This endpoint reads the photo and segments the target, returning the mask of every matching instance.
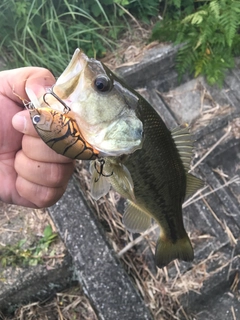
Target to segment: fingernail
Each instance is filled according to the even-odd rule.
[[[38,97],[44,94],[44,87],[40,85],[35,84],[30,87],[29,88],[36,96],[37,97]],[[28,88],[27,86],[26,89]],[[27,93],[28,95],[28,92]]]
[[[12,124],[15,129],[20,132],[25,133],[26,131],[26,127],[27,121],[25,116],[17,113],[17,114],[14,115],[12,119]]]

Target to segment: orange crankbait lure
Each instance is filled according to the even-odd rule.
[[[56,152],[72,159],[90,160],[94,160],[98,157],[99,151],[95,150],[92,146],[85,141],[82,135],[76,122],[70,115],[71,112],[67,113],[62,113],[47,107],[37,108],[29,109],[30,115],[34,126],[39,135],[46,144]]]
[[[23,103],[25,107],[29,111],[32,122],[37,132],[43,141],[52,149],[57,153],[72,159],[87,160],[93,160],[97,158],[100,153],[86,141],[82,135],[74,116],[71,116],[71,110],[59,99],[57,95],[50,93],[62,104],[64,108],[63,112],[55,110],[50,107],[42,107],[34,100],[38,108],[35,107],[33,102],[28,102],[13,91],[13,92]],[[28,89],[29,94],[34,98],[32,91]],[[45,100],[46,93],[43,97],[44,102],[47,104]]]

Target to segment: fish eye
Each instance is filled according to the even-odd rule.
[[[96,78],[94,81],[94,85],[97,90],[102,92],[106,92],[111,90],[112,84],[110,79],[104,75],[101,75],[97,77]]]
[[[35,124],[39,123],[41,119],[40,115],[35,115],[32,119],[33,124]]]

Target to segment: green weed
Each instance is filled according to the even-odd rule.
[[[33,266],[43,262],[43,258],[48,252],[50,246],[54,241],[57,237],[57,234],[52,232],[52,228],[49,224],[44,230],[42,238],[36,242],[36,244],[30,248],[24,249],[24,244],[26,243],[26,239],[21,240],[15,245],[8,245],[0,247],[0,262],[2,267],[11,266]]]
[[[140,16],[145,20],[157,10],[158,0],[151,0],[147,4],[137,0],[74,0],[70,1],[64,0],[28,0],[24,1],[14,0],[2,0],[0,7],[0,26],[1,30],[0,41],[1,56],[6,63],[6,68],[27,66],[34,65],[48,68],[55,74],[60,74],[74,51],[77,47],[81,48],[88,56],[100,58],[104,56],[107,50],[114,50],[117,45],[117,40],[120,33],[127,30],[128,26],[126,17],[127,13],[121,9],[121,6],[131,11],[136,11],[136,16]]]

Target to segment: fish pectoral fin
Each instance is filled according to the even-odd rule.
[[[160,268],[162,268],[166,266],[172,261],[175,259],[178,259],[186,261],[192,261],[194,257],[194,254],[192,246],[189,238],[187,234],[187,232],[183,237],[179,239],[174,243],[169,239],[160,233],[160,237],[157,242],[155,254],[155,259],[156,265]]]
[[[133,180],[129,171],[125,166],[121,164],[113,167],[113,175],[109,177],[109,180],[114,190],[120,194],[122,196],[133,201],[135,201],[134,188]]]
[[[91,195],[93,199],[97,200],[104,196],[109,192],[110,188],[110,184],[107,178],[99,174],[95,168],[94,167],[94,161],[92,161],[90,165],[90,171],[92,174],[91,180],[90,183],[90,189]]]
[[[187,197],[193,194],[199,189],[201,189],[204,185],[204,181],[199,178],[196,177],[189,173],[186,175],[187,181],[186,193],[186,197]]]
[[[129,200],[127,200],[125,211],[123,217],[123,223],[128,230],[134,233],[146,231],[150,226],[151,224],[151,217],[145,212],[135,203]]]

